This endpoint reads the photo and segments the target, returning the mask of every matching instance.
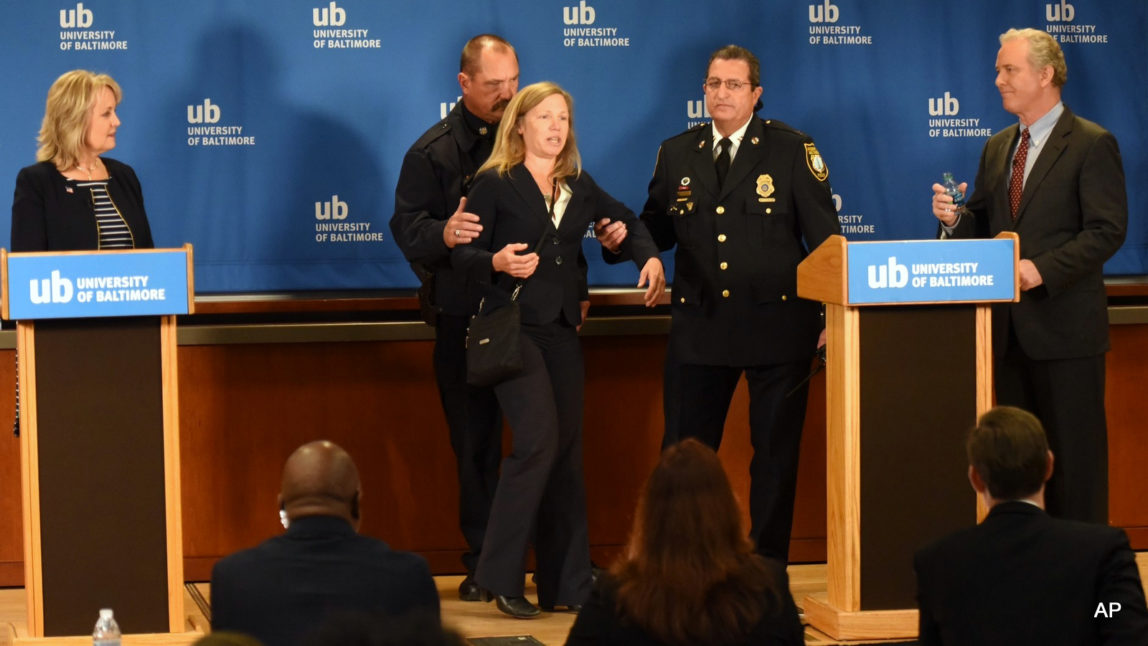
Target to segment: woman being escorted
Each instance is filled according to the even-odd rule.
[[[500,611],[517,618],[535,617],[541,611],[524,597],[525,559],[532,536],[537,560],[536,578],[539,604],[548,611],[560,606],[576,610],[589,596],[591,582],[585,496],[582,468],[583,359],[576,329],[583,321],[579,303],[584,274],[579,262],[582,241],[590,223],[603,219],[626,222],[628,232],[622,249],[641,269],[639,285],[648,284],[644,302],[652,307],[665,289],[664,272],[651,237],[632,212],[597,186],[581,165],[572,127],[572,99],[560,86],[546,82],[525,87],[512,99],[503,116],[491,156],[478,173],[467,197],[467,210],[480,216],[482,232],[472,244],[455,246],[451,262],[469,269],[489,269],[491,283],[485,286],[486,309],[508,302],[517,282],[525,281],[517,299],[521,310],[523,371],[494,389],[513,432],[513,450],[503,463],[475,576],[478,584],[494,593]]]
[[[60,76],[49,89],[45,113],[38,139],[37,164],[21,169],[17,178],[12,210],[11,249],[15,252],[152,248],[153,243],[139,182],[133,170],[127,165],[101,155],[115,147],[117,130],[120,123],[115,111],[123,95],[119,86],[110,76],[74,69]]]
[[[625,555],[599,581],[596,590],[572,626],[566,644],[666,645],[679,646],[702,644],[718,646],[804,644],[803,632],[789,587],[784,563],[757,555],[742,525],[740,513],[726,474],[715,452],[692,438],[668,448],[646,483],[637,506],[633,529]]]

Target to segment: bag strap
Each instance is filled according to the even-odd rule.
[[[548,221],[552,219],[558,195],[558,183],[556,178],[552,182],[552,193],[547,215]],[[528,278],[516,280],[511,296],[511,301],[515,301]],[[549,240],[552,235],[549,231],[543,233],[532,252],[537,254],[541,251],[543,244]],[[485,302],[485,296],[480,301],[477,312],[481,313]]]
[[[550,202],[547,215],[547,220],[552,221],[559,191],[557,179],[552,179],[552,190]],[[536,254],[540,253],[543,244],[550,239],[551,235],[548,231],[543,233],[532,252]],[[510,299],[513,301],[517,299],[518,295],[528,278],[525,278],[517,280]]]

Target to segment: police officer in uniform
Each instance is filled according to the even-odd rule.
[[[463,48],[458,76],[462,97],[445,119],[434,125],[413,144],[404,158],[395,195],[395,212],[390,222],[392,235],[424,285],[419,291],[425,317],[436,329],[434,364],[436,379],[458,465],[460,526],[469,550],[462,558],[468,574],[458,589],[463,601],[486,601],[491,597],[474,582],[473,574],[480,553],[501,458],[501,415],[492,389],[471,387],[466,384],[465,336],[469,317],[476,310],[480,295],[471,276],[450,266],[451,248],[474,240],[481,230],[477,216],[465,211],[465,194],[474,174],[490,154],[501,115],[517,90],[519,70],[515,49],[499,36],[485,34],[472,38]]]
[[[754,113],[762,93],[758,59],[746,49],[731,44],[712,53],[704,86],[712,122],[662,142],[642,219],[663,251],[676,245],[672,295],[671,356],[666,385],[667,413],[682,438],[695,437],[717,450],[734,389],[744,371],[750,390],[751,462],[751,536],[761,554],[787,561],[801,434],[807,402],[807,387],[798,387],[810,370],[820,331],[819,304],[796,297],[796,267],[809,251],[840,230],[828,180],[829,171],[810,137],[779,122],[759,119]],[[667,418],[667,432],[675,427]]]

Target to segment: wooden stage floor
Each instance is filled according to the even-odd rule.
[[[442,602],[443,622],[468,638],[523,636],[528,635],[545,645],[563,645],[575,615],[562,613],[544,613],[543,618],[531,620],[515,620],[500,613],[492,603],[461,602],[457,598],[457,588],[462,576],[439,576],[436,580]],[[24,589],[20,588],[0,589],[0,646],[83,646],[91,643],[90,637],[37,639],[27,639]],[[188,616],[186,633],[151,637],[126,634],[123,640],[124,646],[177,646],[190,643],[210,630],[208,618],[210,598],[209,584],[203,583],[185,586],[185,609]],[[806,596],[826,592],[825,564],[792,565],[788,568],[792,593],[800,608]],[[825,646],[839,644],[863,644],[902,643],[864,641],[836,642],[810,626],[805,627],[805,642],[807,646]],[[1148,579],[1148,551],[1136,554],[1142,582]],[[527,581],[527,597],[534,599],[533,585]],[[93,610],[93,625],[97,616]]]

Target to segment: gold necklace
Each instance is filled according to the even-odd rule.
[[[93,165],[87,168],[83,167],[77,160],[76,165],[77,169],[86,173],[89,181],[92,180],[92,175],[93,171],[97,170],[97,167]]]

